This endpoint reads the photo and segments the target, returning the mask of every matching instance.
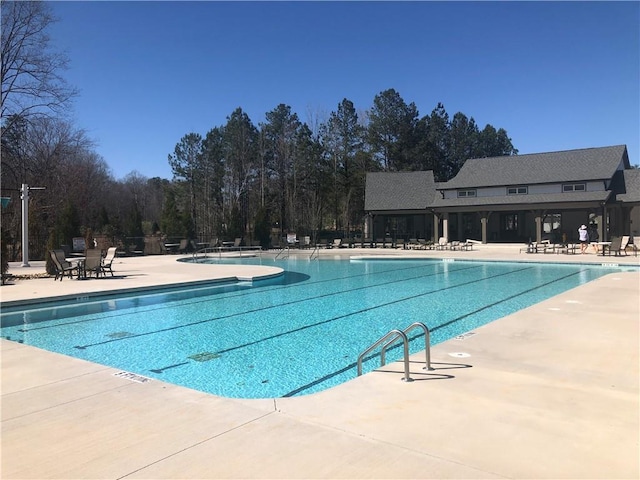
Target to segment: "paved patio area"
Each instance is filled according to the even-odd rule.
[[[639,479],[639,376],[640,270],[611,274],[474,330],[475,336],[447,341],[432,348],[434,371],[424,372],[424,353],[411,356],[413,383],[402,382],[402,365],[394,363],[335,388],[304,397],[255,400],[226,399],[153,380],[141,383],[113,375],[118,370],[1,339],[2,479],[239,478],[554,478]],[[265,269],[178,264],[175,256],[116,258],[114,278],[55,282],[51,278],[22,280],[0,288],[2,305],[54,296],[87,296],[102,292],[278,274],[266,257]],[[638,265],[638,257],[602,257],[594,255],[520,254],[518,245],[480,246],[471,252],[410,252],[395,250],[326,250],[321,256],[401,254],[498,260],[610,263]],[[12,265],[12,269],[37,273],[44,265],[33,261],[31,268]]]

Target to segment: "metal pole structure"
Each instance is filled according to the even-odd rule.
[[[22,184],[21,192],[22,206],[22,267],[30,267],[29,260],[28,244],[29,240],[28,229],[28,215],[29,193],[30,190],[44,190],[46,187],[30,187],[26,184]]]
[[[30,267],[29,263],[28,244],[28,210],[29,188],[27,184],[22,184],[21,192],[22,206],[22,267]]]

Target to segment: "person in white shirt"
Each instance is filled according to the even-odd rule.
[[[589,237],[586,225],[583,224],[578,230],[581,253],[581,255],[585,253],[588,247],[589,243]]]

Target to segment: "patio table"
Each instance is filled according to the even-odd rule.
[[[65,258],[66,261],[72,264],[77,264],[78,270],[78,274],[77,279],[82,279],[86,278],[86,272],[84,268],[86,257],[82,256],[84,257],[75,257]]]

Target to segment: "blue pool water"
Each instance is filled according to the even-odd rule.
[[[550,265],[546,264],[427,260],[323,260],[292,259],[269,262],[285,269],[284,276],[264,281],[168,290],[145,295],[113,297],[16,309],[3,309],[1,316],[1,337],[221,396],[245,398],[269,398],[311,394],[355,378],[357,359],[361,352],[392,329],[403,329],[417,321],[425,323],[431,330],[431,344],[436,344],[619,269],[588,265]],[[411,353],[424,350],[424,340],[419,331],[413,331]],[[364,361],[363,372],[379,367],[378,356]],[[401,357],[401,348],[393,348],[387,354],[387,362]],[[245,260],[241,263],[261,263],[261,259]]]

